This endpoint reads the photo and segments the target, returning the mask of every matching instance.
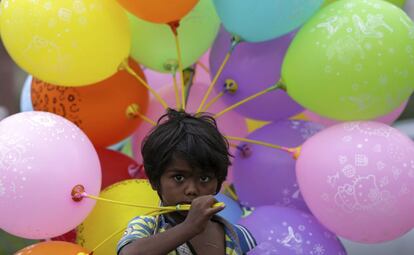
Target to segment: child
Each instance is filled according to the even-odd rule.
[[[153,189],[157,191],[163,206],[175,206],[179,204],[191,204],[191,209],[187,212],[177,212],[161,215],[157,217],[147,216],[138,216],[131,221],[118,245],[117,251],[119,255],[158,254],[181,255],[210,254],[230,254],[235,255],[244,254],[255,246],[254,238],[244,227],[231,224],[215,214],[225,208],[212,206],[217,202],[213,196],[218,193],[227,174],[227,169],[230,164],[227,141],[218,130],[214,118],[205,114],[193,115],[168,109],[167,113],[160,118],[156,127],[146,138],[143,143],[142,152],[145,170]]]

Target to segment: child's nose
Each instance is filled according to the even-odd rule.
[[[187,184],[185,188],[185,195],[189,197],[197,197],[199,192],[198,191],[197,182],[194,180],[191,179],[187,181]]]

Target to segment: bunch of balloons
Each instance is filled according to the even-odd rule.
[[[148,213],[148,209],[112,205],[107,201],[158,206],[159,198],[146,180],[140,150],[142,141],[168,106],[194,113],[204,111],[213,113],[220,130],[229,140],[230,151],[234,156],[227,181],[217,199],[228,205],[221,215],[232,223],[241,223],[250,229],[259,244],[251,254],[347,254],[341,240],[371,244],[399,239],[413,228],[414,144],[408,137],[390,126],[403,111],[414,88],[414,23],[401,8],[405,0],[260,0],[111,0],[55,1],[3,0],[0,4],[0,30],[2,41],[13,60],[29,74],[21,96],[21,112],[2,120],[0,128],[0,228],[11,234],[24,238],[49,240],[20,250],[18,254],[111,254],[127,222],[135,216]]]

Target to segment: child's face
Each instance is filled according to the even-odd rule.
[[[173,159],[171,163],[166,168],[160,179],[160,188],[159,190],[164,206],[173,206],[179,204],[191,204],[192,200],[199,196],[208,195],[214,195],[217,189],[218,181],[214,174],[215,173],[204,173],[201,171],[193,170],[186,160],[178,159]]]

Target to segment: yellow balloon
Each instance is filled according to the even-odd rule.
[[[152,210],[113,204],[106,202],[98,201],[95,207],[91,213],[81,225],[77,229],[77,243],[86,248],[92,251],[100,243],[120,229],[122,231],[111,239],[93,252],[94,255],[112,255],[116,253],[116,246],[123,233],[123,228],[125,228],[130,220],[135,217],[149,212]],[[151,187],[147,180],[141,180],[136,179],[132,180],[127,180],[113,184],[102,191],[100,197],[108,199],[138,204],[154,206],[159,206],[159,199],[157,194]]]
[[[101,81],[111,76],[117,72],[119,65],[129,56],[131,38],[128,19],[124,11],[115,0],[61,0],[57,1],[45,0],[3,0],[0,4],[0,28],[3,42],[9,54],[20,67],[38,78],[49,83],[65,86],[82,86]]]

